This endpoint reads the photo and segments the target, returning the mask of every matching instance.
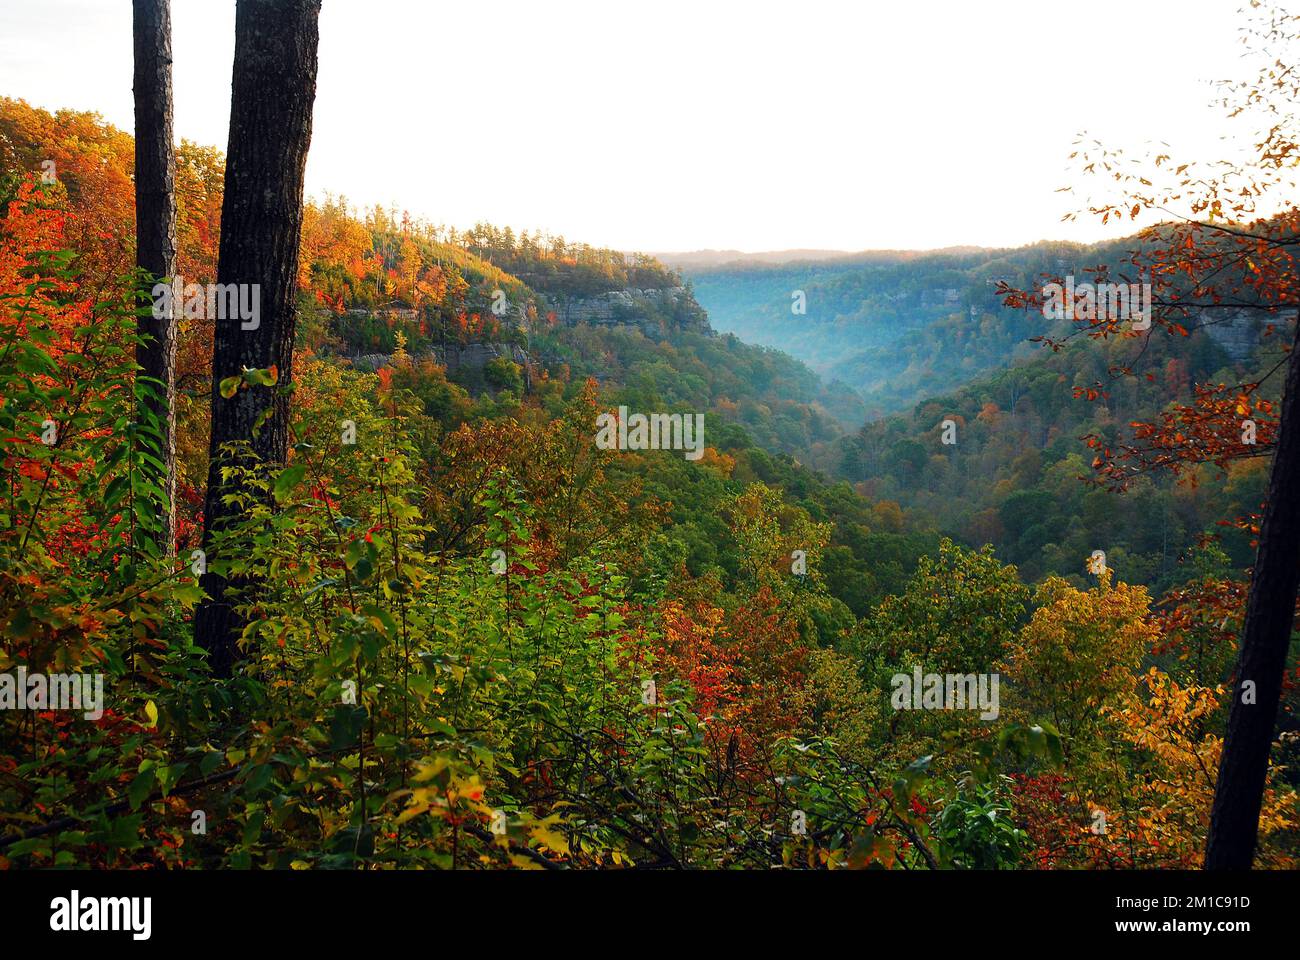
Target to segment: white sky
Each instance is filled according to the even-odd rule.
[[[1117,232],[1093,222],[1063,225],[1069,144],[1081,129],[1115,146],[1162,138],[1196,156],[1222,156],[1214,141],[1224,129],[1207,81],[1241,75],[1238,0],[782,0],[460,0],[325,0],[308,191],[341,193],[357,204],[390,204],[433,221],[465,226],[482,219],[622,249],[928,248],[955,244],[1016,245],[1047,237],[1087,240]],[[94,109],[122,129],[132,130],[130,0],[0,0],[0,92],[46,108]],[[226,148],[233,43],[234,0],[173,0],[176,135]]]

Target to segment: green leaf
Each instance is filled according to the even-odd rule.
[[[179,781],[190,765],[186,762],[179,763],[157,768],[157,774],[162,791],[162,795],[166,797]]]
[[[259,764],[253,767],[245,783],[245,791],[250,795],[255,795],[270,783],[273,771],[269,764]]]
[[[364,581],[369,579],[373,573],[374,567],[369,557],[362,557],[355,565],[354,571],[360,581]]]
[[[6,850],[6,855],[10,857],[21,856],[36,851],[48,852],[52,841],[48,838],[41,837],[21,840],[9,846]]]
[[[221,763],[223,759],[223,754],[218,751],[210,751],[204,755],[199,764],[199,772],[201,776],[207,776],[214,772]]]
[[[262,811],[255,811],[250,817],[243,831],[242,841],[245,846],[251,845],[259,839],[265,818],[265,813]]]
[[[306,473],[306,465],[296,464],[282,470],[274,483],[273,494],[277,502],[284,502],[288,500],[293,490],[302,480]]]
[[[278,368],[274,365],[264,369],[249,369],[244,372],[244,379],[249,383],[253,385],[264,386],[274,386],[278,380]]]
[[[128,797],[132,811],[138,808],[152,790],[156,781],[155,769],[151,767],[140,772],[133,780],[128,789]]]
[[[375,604],[364,604],[361,612],[370,619],[374,625],[380,627],[390,640],[396,637],[399,628],[397,622],[388,611]]]

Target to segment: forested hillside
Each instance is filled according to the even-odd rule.
[[[1194,386],[1261,382],[1286,357],[1277,338],[1262,338],[1258,326],[1235,361],[1216,337],[1214,328],[1195,328],[1187,335],[1149,340],[1075,341],[1058,353],[1034,344],[1035,355],[951,392],[937,393],[906,413],[871,422],[842,445],[842,461],[836,471],[870,499],[889,499],[971,544],[995,544],[999,555],[1033,579],[1049,574],[1080,577],[1078,558],[1102,548],[1120,577],[1162,592],[1199,569],[1188,562],[1204,538],[1212,538],[1225,553],[1223,569],[1246,569],[1253,556],[1249,529],[1222,522],[1254,513],[1264,499],[1268,461],[1255,456],[1221,466],[1201,463],[1182,484],[1167,476],[1148,475],[1122,492],[1107,489],[1106,478],[1093,468],[1100,448],[1117,448],[1134,434],[1131,424],[1158,419],[1163,411],[1195,400]],[[1275,404],[1279,384],[1266,384],[1258,398]],[[1134,376],[1112,383],[1111,370],[1122,367],[1136,371]],[[953,443],[943,443],[943,422],[954,423]]]

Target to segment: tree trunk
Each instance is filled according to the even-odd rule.
[[[1300,322],[1289,362],[1277,439],[1252,576],[1237,669],[1237,686],[1234,692],[1215,793],[1205,859],[1206,870],[1249,870],[1254,856],[1262,800],[1286,660],[1295,621],[1297,587],[1300,582]],[[1242,697],[1246,682],[1254,683],[1254,697]]]
[[[238,482],[222,486],[221,468],[232,463],[269,469],[286,459],[289,423],[289,397],[296,316],[296,289],[303,210],[304,174],[315,97],[320,0],[238,0],[236,15],[232,98],[218,265],[218,284],[255,285],[256,295],[256,321],[240,317],[216,318],[212,375],[210,461],[205,507],[204,548],[212,564],[213,537],[237,517],[238,508],[222,503],[225,495],[238,492]],[[210,570],[201,579],[207,595],[196,615],[196,642],[208,651],[215,676],[229,676],[238,654],[235,642],[245,623],[233,607],[250,583],[236,579],[228,580]],[[218,392],[221,379],[239,375],[242,370],[274,367],[278,369],[278,386],[245,386],[227,400]],[[225,444],[247,442],[252,458],[231,455]]]
[[[142,302],[151,303],[153,282],[174,277],[176,262],[175,154],[174,150],[170,0],[133,0],[135,147],[135,192],[137,265],[150,275],[142,292]],[[150,379],[153,394],[142,401],[154,414],[159,432],[157,455],[163,466],[160,482],[167,500],[157,544],[161,556],[170,556],[175,550],[175,398],[176,314],[169,298],[158,311],[141,312],[136,328],[142,340],[135,353],[141,377]]]

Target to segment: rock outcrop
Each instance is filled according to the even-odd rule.
[[[1230,312],[1205,310],[1197,318],[1197,327],[1203,330],[1236,363],[1246,360],[1261,343],[1262,332],[1270,320],[1267,315],[1259,311],[1242,309]],[[1271,319],[1281,327],[1284,319],[1280,316]]]
[[[512,305],[501,318],[511,326],[527,330],[531,306],[538,315],[553,314],[555,323],[567,326],[586,324],[605,327],[635,326],[651,338],[660,339],[675,331],[687,330],[709,335],[713,333],[706,313],[686,286],[615,290],[586,297],[540,296],[538,303],[530,298],[526,303]],[[411,354],[413,360],[432,359],[446,368],[447,374],[465,382],[474,382],[483,368],[494,359],[504,357],[523,367],[525,378],[536,359],[518,342],[481,341],[466,344],[454,343],[434,345],[431,350]],[[352,356],[349,361],[359,370],[373,371],[392,365],[392,354],[372,353]],[[419,318],[414,310],[392,307],[373,312],[411,322]],[[358,308],[347,311],[348,315],[360,318],[371,315],[371,311]]]
[[[445,367],[450,376],[462,368],[476,369],[484,367],[488,362],[499,357],[505,357],[526,368],[530,357],[523,347],[513,343],[480,342],[467,344],[451,344],[435,346],[430,352],[411,356],[415,360],[431,358]],[[356,356],[351,358],[352,365],[360,370],[372,371],[388,366],[392,363],[392,354],[377,353]]]
[[[582,298],[555,298],[548,301],[549,308],[555,315],[557,321],[566,325],[588,324],[604,326],[628,325],[640,327],[649,335],[662,336],[675,329],[693,330],[703,333],[710,332],[707,316],[686,287],[617,290]]]

